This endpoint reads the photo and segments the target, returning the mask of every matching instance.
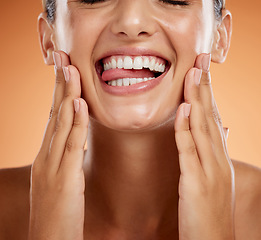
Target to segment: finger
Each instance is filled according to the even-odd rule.
[[[65,151],[61,162],[60,168],[62,171],[71,172],[78,171],[78,172],[82,170],[84,155],[84,148],[87,137],[89,117],[88,112],[88,108],[86,102],[82,99],[75,99],[74,101],[74,105],[75,115],[72,128],[66,143]]]
[[[209,70],[210,65],[211,55],[209,54],[200,54],[196,61],[195,67],[199,68],[203,70],[202,76],[200,84],[200,98],[201,98],[210,132],[211,138],[215,147],[214,149],[217,159],[224,159],[224,148],[226,152],[226,139],[223,130],[222,122],[217,106],[212,89],[211,82],[211,78]]]
[[[188,176],[194,176],[198,174],[202,174],[202,169],[199,158],[197,152],[196,146],[193,139],[191,132],[190,133],[189,117],[191,109],[191,105],[186,103],[182,103],[179,107],[177,111],[174,125],[175,127],[175,138],[178,151],[179,155],[179,159],[180,167],[181,174],[184,174]]]
[[[59,110],[64,94],[65,85],[65,81],[63,72],[62,68],[69,65],[70,63],[69,58],[67,54],[61,51],[58,51],[53,53],[54,60],[55,66],[55,73],[56,75],[55,84],[53,96],[53,101],[49,118],[45,131],[42,144],[40,151],[44,156],[43,157],[45,158],[49,151],[50,144],[54,131],[57,117]]]
[[[50,113],[50,117],[57,117],[58,115],[59,109],[64,96],[65,86],[65,80],[64,75],[63,68],[69,66],[70,62],[69,56],[64,52],[62,51],[60,51],[56,53],[59,54],[61,59],[61,63],[60,66],[62,67],[55,67],[56,76],[55,87],[53,96],[53,100],[52,109]],[[58,55],[54,54],[57,56],[57,60],[58,58],[59,60]]]
[[[206,172],[212,174],[216,168],[216,164],[215,156],[213,150],[212,139],[211,141],[210,130],[206,118],[203,106],[202,106],[199,89],[199,84],[201,77],[202,71],[198,69],[194,68],[188,72],[185,79],[184,96],[186,102],[192,104],[191,114],[190,119],[190,125],[192,136],[194,140],[197,150],[200,161],[203,168]]]
[[[64,71],[66,80],[66,84],[64,96],[59,112],[55,127],[55,129],[51,143],[48,160],[53,169],[56,171],[58,170],[64,151],[67,139],[73,125],[74,113],[74,104],[73,106],[74,99],[79,98],[81,94],[80,76],[78,70],[74,66],[70,65],[70,66],[64,68]]]

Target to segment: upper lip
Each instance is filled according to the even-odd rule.
[[[154,56],[159,57],[165,60],[169,63],[171,62],[167,59],[167,58],[157,51],[142,47],[131,48],[129,47],[120,47],[106,52],[100,57],[98,61],[100,61],[105,58],[107,57],[119,55],[126,56]]]

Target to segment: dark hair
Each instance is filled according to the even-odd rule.
[[[222,17],[222,10],[225,9],[225,0],[214,0],[214,10],[216,18],[216,19],[220,20]]]
[[[43,1],[43,5],[44,9],[47,14],[47,18],[50,22],[54,22],[55,18],[56,4],[56,0],[41,0]]]
[[[56,0],[41,0],[43,1],[43,5],[46,13],[47,13],[47,17],[50,22],[54,22],[55,18],[56,2]],[[225,7],[225,0],[214,0],[214,8],[215,16],[217,20],[220,20],[222,16],[222,9],[226,8]]]

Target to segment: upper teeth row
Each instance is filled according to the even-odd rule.
[[[118,68],[122,69],[138,69],[149,68],[151,72],[152,71],[163,72],[165,71],[165,64],[156,62],[155,58],[145,57],[138,56],[133,59],[131,57],[127,56],[126,57],[117,59],[112,57],[109,62],[104,64],[104,70],[114,69]]]

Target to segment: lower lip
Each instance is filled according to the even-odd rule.
[[[98,74],[103,90],[111,94],[116,95],[120,95],[137,94],[145,92],[150,90],[159,85],[167,73],[169,69],[168,67],[165,72],[160,76],[154,79],[139,83],[127,86],[111,86],[107,84],[101,79],[101,75],[99,74]]]

